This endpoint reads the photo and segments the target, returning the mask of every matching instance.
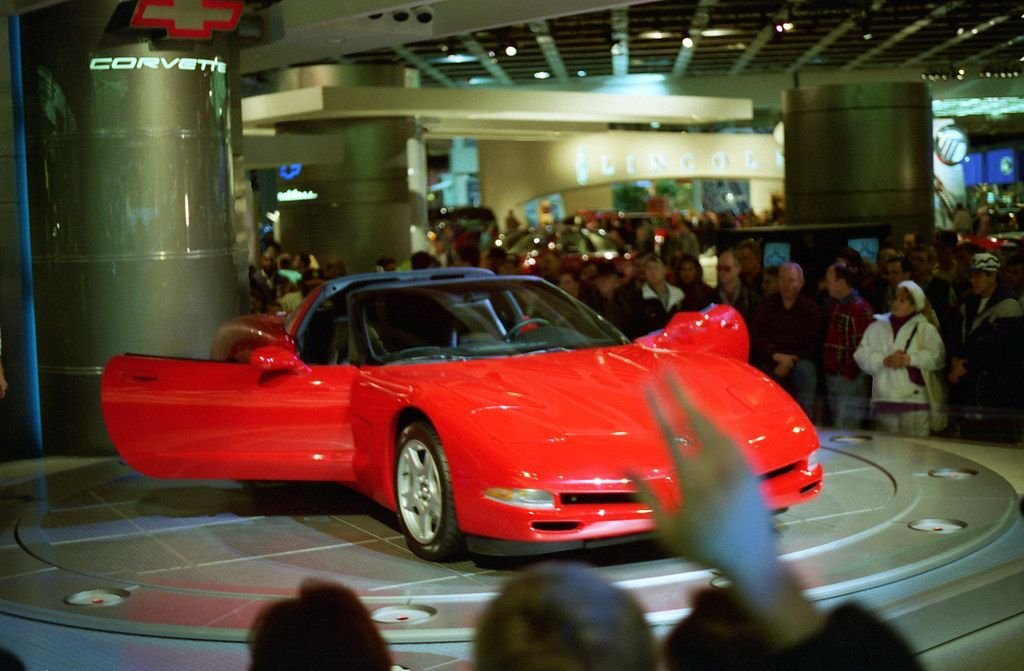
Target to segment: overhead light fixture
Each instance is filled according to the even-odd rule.
[[[534,78],[541,80],[547,79],[551,77],[550,73],[545,71],[539,71],[534,73]]]
[[[694,47],[694,40],[688,36],[682,39],[682,47],[689,49]]]
[[[654,39],[652,40],[664,39],[678,36],[674,33],[658,30],[650,30],[638,33],[638,37],[641,39]]]
[[[504,48],[504,52],[506,56],[512,57],[518,54],[518,50],[517,46],[513,43],[508,43]]]
[[[453,53],[449,52],[446,56],[438,59],[433,59],[434,62],[457,64],[473,62],[477,61],[476,57],[466,54]]]
[[[873,34],[871,30],[872,18],[872,14],[869,12],[865,12],[860,20],[860,26],[863,40],[869,40],[873,39]]]
[[[705,29],[700,31],[700,36],[711,38],[729,36],[740,34],[742,32],[738,29],[726,28],[714,28],[710,29]]]
[[[587,71],[581,69],[577,71],[576,75],[579,77],[586,77],[588,73],[587,72]]]
[[[618,56],[622,55],[624,51],[623,46],[621,42],[616,42],[612,44],[610,51],[612,56]]]

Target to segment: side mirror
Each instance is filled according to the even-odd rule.
[[[299,359],[295,352],[279,345],[267,345],[255,349],[250,353],[249,364],[266,372],[285,371],[300,375],[308,374],[312,371],[306,364]]]

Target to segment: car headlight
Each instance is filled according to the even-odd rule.
[[[555,499],[552,493],[544,490],[491,487],[484,491],[485,498],[513,506],[538,509],[554,509]]]
[[[808,455],[807,460],[807,471],[813,471],[818,465],[818,452],[819,451],[815,450]]]

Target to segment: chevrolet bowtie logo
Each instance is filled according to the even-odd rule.
[[[238,23],[243,7],[242,0],[139,0],[129,25],[138,28],[157,28],[166,30],[168,37],[191,39],[210,39],[213,30],[228,31],[233,30]]]

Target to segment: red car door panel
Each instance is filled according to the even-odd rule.
[[[350,365],[315,366],[305,371],[265,371],[248,364],[126,355],[113,357],[105,369],[102,385],[102,407],[111,439],[127,463],[140,472],[155,477],[352,481],[353,446],[350,416],[351,390],[360,370]]]

